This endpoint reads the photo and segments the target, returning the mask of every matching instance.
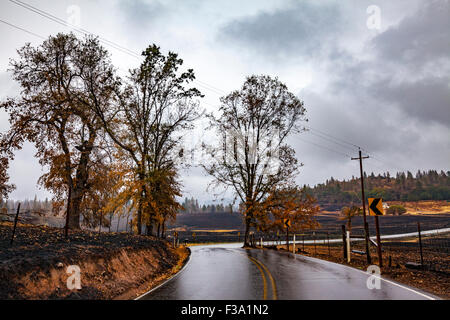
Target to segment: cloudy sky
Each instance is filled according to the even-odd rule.
[[[2,43],[0,54],[0,99],[17,94],[19,89],[7,72],[9,59],[16,56],[16,50],[28,42],[37,45],[48,35],[71,30],[17,4],[28,4],[138,53],[150,44],[156,43],[166,52],[170,50],[179,53],[186,66],[195,70],[198,81],[196,85],[205,95],[201,106],[208,110],[217,109],[219,97],[241,86],[247,74],[266,74],[277,77],[305,102],[310,131],[290,137],[290,142],[296,150],[298,159],[304,164],[297,179],[298,184],[318,184],[332,176],[336,178],[348,178],[359,173],[358,163],[349,159],[357,154],[356,144],[373,157],[365,162],[365,171],[381,172],[425,169],[450,170],[450,1],[405,0],[387,1],[366,0],[340,1],[242,1],[193,1],[118,0],[66,1],[29,0],[17,1],[0,0],[0,32]],[[47,192],[38,188],[35,183],[43,172],[34,156],[34,146],[27,145],[17,155],[10,169],[11,180],[18,186],[10,197],[18,199],[50,196]],[[201,202],[212,200],[212,194],[205,191],[210,179],[196,166],[183,173],[185,195],[199,198]],[[120,73],[139,64],[139,59],[107,46]],[[9,129],[6,114],[0,112],[0,132]],[[193,141],[202,135],[201,123],[193,134]]]

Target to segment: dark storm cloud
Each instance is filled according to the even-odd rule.
[[[237,19],[231,21],[222,27],[218,33],[218,40],[227,44],[228,43],[239,46],[246,49],[253,49],[264,55],[273,57],[286,56],[297,56],[301,55],[310,56],[317,53],[328,45],[328,42],[333,40],[341,31],[346,26],[340,9],[337,4],[325,4],[302,2],[298,2],[289,7],[281,9],[274,12],[261,12],[255,15]]]
[[[404,113],[421,121],[434,121],[442,124],[450,128],[450,68],[450,1],[434,1],[429,3],[425,3],[414,16],[407,17],[396,26],[385,31],[373,40],[373,46],[376,50],[378,63],[376,65],[381,73],[385,72],[385,78],[376,82],[371,89],[374,94],[383,100],[390,102],[401,109]],[[401,70],[407,70],[404,81],[392,81],[396,70],[395,66]],[[438,70],[427,70],[434,64],[440,65]],[[434,74],[444,71],[442,75]],[[384,65],[390,65],[389,69]]]
[[[400,108],[406,114],[410,117],[413,117],[423,122],[434,121],[450,128],[450,77],[444,78],[436,78],[430,77],[422,80],[410,83],[406,82],[394,85],[390,85],[385,82],[381,83],[374,91],[383,100],[391,103]]]
[[[337,70],[337,80],[332,84],[333,91],[350,92],[357,96],[380,102],[377,109],[384,105],[388,109],[397,108],[403,113],[405,117],[417,120],[423,123],[429,121],[439,123],[450,128],[450,74],[444,71],[450,71],[450,2],[439,1],[424,4],[413,16],[407,17],[396,26],[390,28],[373,39],[366,47],[375,49],[373,59],[361,61],[344,53],[334,57],[333,70]],[[439,65],[438,70],[433,66]]]
[[[450,54],[450,1],[447,0],[433,1],[424,4],[414,16],[405,17],[398,26],[392,27],[387,30],[374,39],[373,44],[379,55],[380,59],[402,64],[407,63],[422,66],[424,62],[434,59],[449,58]]]

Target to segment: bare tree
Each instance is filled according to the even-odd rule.
[[[293,149],[285,143],[287,137],[293,132],[300,130],[299,121],[304,119],[305,109],[303,103],[293,94],[288,91],[287,87],[278,80],[267,76],[249,76],[241,89],[221,98],[222,105],[219,110],[220,116],[209,115],[211,127],[216,130],[219,141],[218,145],[204,147],[211,160],[201,166],[214,178],[212,186],[216,187],[221,186],[232,188],[236,195],[243,205],[242,211],[246,227],[245,234],[245,244],[247,245],[250,228],[255,226],[258,205],[267,197],[269,192],[283,185],[290,185],[299,166]]]

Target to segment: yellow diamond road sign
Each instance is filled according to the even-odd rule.
[[[372,216],[384,215],[384,211],[382,203],[382,198],[370,198],[368,199],[369,205],[369,214]]]

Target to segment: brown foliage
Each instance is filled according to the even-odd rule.
[[[14,79],[18,82],[22,89],[19,97],[9,99],[0,106],[8,112],[11,129],[0,141],[1,152],[12,159],[14,150],[21,149],[24,140],[32,142],[37,149],[37,156],[42,165],[48,167],[49,171],[40,178],[40,183],[55,194],[56,202],[62,204],[66,198],[70,228],[78,228],[83,199],[92,185],[90,175],[93,167],[104,158],[102,147],[102,124],[95,115],[94,110],[107,109],[112,102],[114,94],[119,83],[115,75],[106,50],[101,47],[97,39],[89,37],[79,41],[73,34],[60,34],[50,37],[37,47],[33,47],[29,44],[18,50],[19,60],[11,60],[11,69]]]
[[[284,189],[272,190],[266,200],[261,203],[257,209],[257,227],[263,231],[281,231],[285,230],[284,219],[289,219],[291,223],[290,231],[298,231],[306,229],[314,229],[319,227],[319,223],[315,220],[315,216],[320,212],[320,208],[317,204],[317,200],[304,192],[304,191],[297,188],[282,188]]]
[[[292,185],[294,177],[299,165],[295,156],[295,151],[284,142],[290,133],[300,130],[299,122],[304,119],[305,109],[303,103],[295,95],[288,91],[287,87],[277,79],[273,79],[268,76],[252,76],[247,78],[241,89],[221,98],[220,116],[209,115],[212,128],[216,130],[220,141],[220,145],[206,147],[206,152],[211,157],[208,163],[202,164],[205,171],[214,178],[213,186],[220,186],[233,189],[237,198],[242,202],[246,225],[245,240],[247,244],[250,227],[255,225],[258,212],[254,211],[267,197],[270,191],[279,188],[284,185]]]

